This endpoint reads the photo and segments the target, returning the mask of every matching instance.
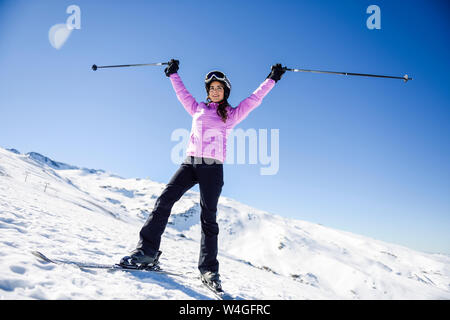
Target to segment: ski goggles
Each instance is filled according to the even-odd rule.
[[[216,70],[217,71],[212,71],[207,74],[205,78],[205,83],[208,83],[214,80],[216,80],[224,82],[228,88],[229,89],[231,90],[231,85],[228,79],[225,75],[225,74],[221,72]]]

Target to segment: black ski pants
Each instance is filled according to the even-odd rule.
[[[218,238],[219,228],[216,221],[217,205],[224,184],[223,175],[223,165],[220,161],[213,159],[188,156],[180,166],[162,192],[156,202],[153,210],[147,219],[139,234],[140,238],[137,248],[142,250],[148,255],[154,255],[159,249],[162,235],[166,226],[173,206],[182,196],[187,191],[192,188],[195,184],[199,183],[201,215],[200,214],[201,228],[201,243],[198,267],[201,273],[208,271],[218,272],[219,267],[219,263],[217,259],[218,247]]]

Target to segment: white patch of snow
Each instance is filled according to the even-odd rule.
[[[145,179],[126,179],[98,170],[88,170],[58,163],[41,156],[42,161],[30,160],[29,156],[0,149],[0,299],[211,299],[215,297],[199,283],[197,267],[200,233],[199,217],[200,213],[199,194],[190,190],[174,205],[170,219],[162,240],[161,266],[169,271],[183,274],[183,277],[146,273],[108,272],[104,270],[81,270],[69,265],[57,265],[39,262],[29,251],[38,250],[52,257],[99,263],[114,263],[134,249],[138,239],[138,233],[165,185]],[[450,256],[423,253],[400,246],[302,221],[283,218],[254,208],[222,196],[218,206],[220,271],[224,289],[241,299],[450,299]]]

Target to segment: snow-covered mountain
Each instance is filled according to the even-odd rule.
[[[69,265],[55,265],[42,263],[29,253],[38,249],[49,256],[101,263],[115,263],[136,246],[139,231],[165,184],[143,179],[125,179],[100,170],[83,169],[54,161],[37,153],[21,154],[16,150],[0,149],[0,299],[210,299],[214,296],[200,284],[196,267],[200,242],[199,209],[199,192],[188,191],[175,205],[162,242],[161,266],[166,270],[182,273],[183,277],[146,273],[108,272],[104,270],[81,270]],[[220,271],[224,288],[231,294],[243,299],[450,299],[450,256],[425,253],[358,235],[329,228],[304,221],[288,219],[259,210],[222,196],[218,205]]]

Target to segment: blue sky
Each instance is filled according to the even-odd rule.
[[[161,67],[126,68],[91,71],[91,64],[103,65],[168,61],[173,57],[181,61],[179,73],[188,89],[199,102],[205,99],[203,76],[212,69],[221,69],[228,75],[233,86],[229,101],[234,106],[251,94],[268,75],[271,65],[279,62],[289,67],[395,75],[402,76],[406,73],[415,79],[406,84],[399,80],[339,76],[287,72],[263,101],[237,128],[248,129],[278,129],[280,138],[279,171],[274,176],[260,175],[261,164],[224,165],[225,183],[222,194],[258,208],[287,217],[305,220],[426,251],[450,253],[450,97],[448,77],[450,73],[448,3],[443,1],[142,1],[20,1],[0,1],[0,146],[25,152],[37,151],[56,160],[83,167],[104,169],[125,177],[138,177],[166,183],[179,166],[171,162],[170,153],[176,142],[170,140],[171,133],[180,127],[190,131],[191,118],[179,103]],[[81,8],[81,29],[74,30],[62,48],[57,50],[50,45],[48,34],[50,27],[67,20],[66,8],[74,3]],[[381,8],[381,30],[368,30],[366,8],[374,3]]]

